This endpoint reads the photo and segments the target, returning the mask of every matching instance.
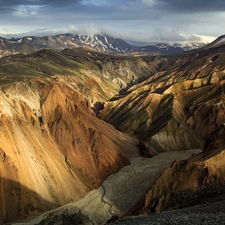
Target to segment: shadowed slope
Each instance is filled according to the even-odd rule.
[[[173,64],[170,70],[158,72],[145,81],[132,87],[122,95],[118,95],[106,103],[104,108],[99,115],[99,118],[103,119],[112,124],[121,131],[131,134],[146,142],[150,148],[151,155],[161,151],[173,149],[189,149],[203,146],[204,141],[209,137],[212,132],[225,122],[224,107],[224,94],[223,90],[225,73],[224,61],[225,57],[224,53],[212,53],[212,55],[204,56],[195,61],[190,60],[181,66],[177,66]]]
[[[35,215],[44,211],[51,210],[49,209],[54,208],[58,206],[58,204],[51,202],[48,201],[42,198],[39,194],[23,185],[20,182],[16,181],[10,180],[0,177],[0,194],[1,198],[0,211],[0,218],[1,224],[4,222],[14,221],[18,219],[18,218],[23,219],[27,216],[30,215]],[[16,177],[16,175],[13,176]]]

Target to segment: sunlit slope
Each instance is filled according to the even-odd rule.
[[[19,79],[23,76],[38,76],[56,80],[67,85],[83,94],[93,104],[98,101],[102,102],[110,98],[119,92],[123,88],[139,79],[150,76],[156,72],[156,69],[141,58],[128,57],[124,56],[113,56],[87,50],[82,48],[76,49],[67,49],[60,53],[52,50],[43,50],[27,55],[20,55],[5,57],[0,60],[0,78],[3,83],[10,83]]]
[[[88,60],[81,62],[71,59],[67,56],[53,51],[43,50],[27,56],[20,55],[9,58],[1,58],[0,63],[0,141],[0,191],[1,195],[0,212],[0,222],[11,221],[55,207],[80,198],[90,190],[99,186],[106,177],[129,163],[128,158],[133,154],[138,155],[137,146],[138,141],[117,131],[110,125],[96,118],[90,106],[91,100],[106,99],[103,90],[110,96],[120,87],[109,79],[103,77],[97,68],[87,68]],[[92,83],[87,83],[89,79],[95,80],[101,88],[94,88]],[[91,95],[87,94],[84,89],[90,89]],[[92,67],[96,63],[90,63]],[[99,79],[102,83],[97,82]]]

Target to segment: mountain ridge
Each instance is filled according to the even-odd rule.
[[[66,48],[85,47],[97,51],[113,54],[173,54],[181,52],[186,51],[192,50],[203,46],[204,44],[201,43],[197,44],[192,44],[183,46],[179,44],[170,45],[162,43],[160,44],[145,45],[140,47],[133,45],[129,44],[125,41],[121,39],[112,37],[106,34],[98,34],[90,36],[86,35],[68,34],[61,34],[53,36],[45,36],[41,37],[35,36],[27,36],[20,38],[14,38],[8,39],[0,37],[0,56],[5,56],[15,54],[26,54],[46,48],[54,49],[60,51]]]

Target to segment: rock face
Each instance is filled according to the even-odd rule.
[[[159,212],[170,209],[181,208],[198,204],[204,202],[204,199],[207,203],[212,198],[224,194],[224,185],[225,181],[224,174],[225,164],[224,160],[225,148],[225,144],[224,140],[225,128],[223,124],[219,128],[214,131],[205,143],[203,150],[201,153],[194,155],[185,161],[175,161],[172,166],[161,175],[146,196],[145,200],[145,204],[142,212]]]
[[[224,194],[224,171],[225,167],[224,158],[225,151],[224,146],[211,156],[209,155],[202,158],[202,154],[198,155],[196,161],[196,156],[187,161],[178,161],[174,162],[172,166],[164,172],[156,182],[154,187],[150,189],[146,196],[145,200],[145,204],[142,212],[160,212],[165,210],[185,207],[195,205],[205,201],[203,199],[208,199]]]
[[[132,151],[136,151],[136,141],[118,132],[111,126],[97,119],[82,96],[67,86],[58,82],[40,78],[31,79],[1,86],[0,99],[1,108],[0,111],[1,118],[0,123],[1,136],[0,145],[0,191],[1,195],[0,212],[0,219],[1,223],[13,220],[58,206],[80,198],[86,193],[92,189],[98,187],[107,176],[115,172],[120,168],[129,163],[128,157]]]

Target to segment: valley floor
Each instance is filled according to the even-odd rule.
[[[17,225],[28,224],[56,224],[54,223],[46,223],[46,220],[49,220],[49,216],[54,215],[53,221],[59,217],[55,216],[60,214],[59,219],[66,214],[66,216],[70,217],[70,215],[81,214],[89,220],[83,224],[104,224],[113,217],[119,215],[124,215],[130,211],[146,193],[163,171],[169,167],[174,160],[183,160],[188,158],[193,154],[197,153],[202,150],[196,149],[197,150],[177,151],[173,151],[161,153],[151,158],[143,158],[141,157],[130,159],[132,165],[126,166],[116,173],[108,177],[99,188],[90,192],[83,198],[78,201],[70,203],[50,212],[47,212],[32,220],[20,223],[16,223]]]

